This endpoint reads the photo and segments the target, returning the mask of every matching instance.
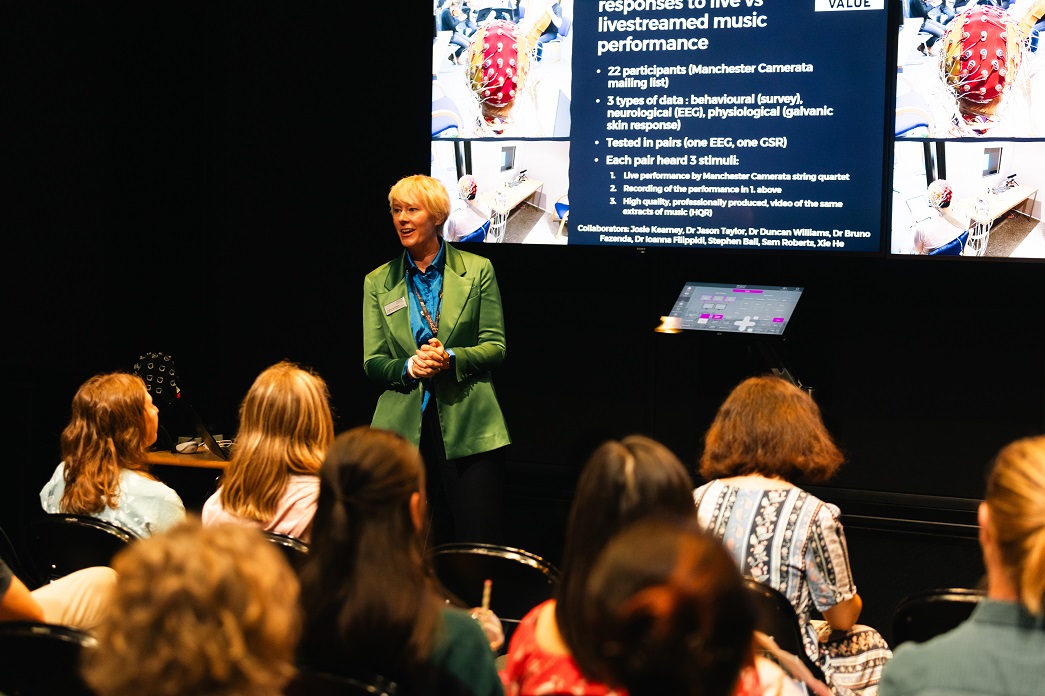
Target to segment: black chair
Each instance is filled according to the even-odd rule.
[[[907,596],[900,601],[894,611],[891,620],[893,648],[907,641],[923,642],[954,628],[967,619],[980,601],[984,598],[985,592],[979,589],[961,588],[935,588],[917,592]]]
[[[111,565],[113,557],[138,537],[133,533],[112,523],[89,516],[59,513],[42,515],[29,520],[24,530],[25,571],[34,575],[37,583],[41,585],[87,567]]]
[[[506,649],[512,633],[520,621],[530,609],[553,596],[560,577],[560,571],[546,559],[525,550],[499,545],[475,543],[445,543],[431,548],[428,554],[434,573],[444,588],[467,607],[481,607],[485,580],[491,580],[490,608],[501,620],[505,641],[502,651]]]
[[[793,606],[784,594],[772,587],[749,577],[743,577],[745,587],[756,611],[756,629],[772,637],[780,649],[797,657],[815,679],[825,682],[825,676],[820,666],[809,657],[805,650],[801,625]]]
[[[27,584],[31,589],[35,589],[35,578],[27,577],[22,565],[20,557],[12,540],[5,530],[0,527],[0,557],[7,565],[11,570],[13,574]]]
[[[44,623],[20,622],[0,622],[0,656],[3,666],[0,670],[0,692],[8,696],[52,696],[59,693],[65,696],[91,696],[92,692],[81,677],[79,665],[82,650],[94,648],[96,641],[90,634],[70,627]]]
[[[263,530],[263,535],[279,549],[284,555],[294,570],[299,571],[307,558],[309,551],[309,547],[308,543],[296,537],[289,535],[271,531]]]
[[[295,676],[283,691],[284,696],[397,696],[397,685],[379,676],[361,679],[338,675],[301,666]]]

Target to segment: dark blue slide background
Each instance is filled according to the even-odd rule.
[[[598,0],[578,0],[575,4],[572,121],[570,166],[571,212],[570,244],[595,244],[878,253],[881,249],[884,144],[890,121],[886,119],[887,9],[814,11],[814,0],[740,0],[737,6],[718,0],[727,7],[688,8],[691,0],[681,0],[681,10],[600,11]],[[832,115],[707,118],[670,115],[619,119],[608,114],[610,98],[682,97],[685,107],[692,107],[691,96],[799,95],[804,108],[830,107]],[[606,21],[705,16],[710,28],[681,31],[610,29]],[[703,50],[600,50],[600,42],[706,37]],[[635,75],[623,86],[611,86],[609,80],[623,80],[626,71],[642,66],[685,66],[688,74],[668,76],[668,86],[637,86],[651,75]],[[752,174],[847,175],[848,180],[764,180],[732,178]],[[756,71],[745,74],[691,74],[690,66],[753,65]],[[620,123],[679,122],[681,130],[610,130],[607,124]],[[716,141],[719,147],[652,145],[667,138]],[[810,64],[812,72],[760,72],[759,65]],[[739,23],[760,17],[765,27],[713,28],[715,17]],[[738,193],[699,192],[690,187],[749,187]],[[687,179],[638,178],[654,174],[686,173]],[[674,109],[675,104],[643,104],[629,109]],[[786,138],[786,147],[766,147],[764,138]],[[638,144],[609,146],[606,139],[639,139]],[[705,155],[726,159],[729,164],[698,164]],[[656,157],[685,157],[686,164],[665,164]],[[749,205],[759,201],[792,203],[783,207]],[[730,179],[704,180],[703,174],[730,174]],[[646,192],[625,191],[623,186],[654,187]],[[717,204],[678,204],[699,199]],[[760,143],[753,146],[737,146],[744,139]],[[779,192],[758,192],[759,187],[777,188]],[[617,164],[607,164],[607,157],[618,157]],[[638,164],[651,156],[653,163]]]

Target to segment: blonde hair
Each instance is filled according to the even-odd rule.
[[[61,435],[61,452],[64,465],[65,488],[59,505],[63,512],[90,515],[100,512],[107,506],[114,508],[118,506],[120,491],[120,474],[123,468],[149,475],[145,455],[151,443],[145,443],[147,389],[141,377],[127,373],[109,373],[93,376],[80,386],[72,400],[71,417]]]
[[[445,222],[450,213],[451,207],[449,195],[445,186],[440,180],[421,174],[417,174],[404,177],[395,183],[391,188],[388,195],[390,211],[394,212],[395,204],[409,198],[419,202],[426,211],[435,217],[440,218]],[[441,237],[442,224],[437,226]]]
[[[1020,601],[1032,614],[1043,616],[1045,604],[1045,435],[1017,440],[1002,448],[996,456],[987,480],[986,503],[990,512],[989,525],[997,541],[1002,563],[1012,570],[1019,587]]]
[[[283,556],[256,528],[232,523],[203,527],[197,518],[190,518],[163,533],[136,541],[116,556],[112,565],[118,575],[108,614],[96,631],[98,646],[84,652],[82,674],[97,696],[144,694],[205,694],[209,696],[277,696],[294,673],[294,652],[300,631],[298,579]]]
[[[320,376],[289,361],[281,361],[261,372],[242,401],[239,411],[239,427],[231,457],[222,479],[219,495],[223,509],[238,516],[267,523],[275,514],[291,474],[318,475],[323,458],[334,437],[334,426],[328,386]]]

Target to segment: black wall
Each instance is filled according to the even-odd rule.
[[[156,6],[40,2],[5,8],[1,31],[12,79],[6,91],[2,162],[9,175],[0,202],[5,240],[5,395],[12,426],[0,506],[0,525],[16,533],[24,516],[38,511],[37,493],[59,460],[58,439],[76,386],[95,372],[128,368],[142,352],[159,349],[176,357],[185,397],[217,433],[234,435],[237,404],[258,371],[283,357],[311,365],[329,381],[341,429],[368,421],[377,392],[361,373],[361,277],[399,251],[387,209],[387,189],[399,176],[428,170],[426,74],[431,31],[428,15],[366,17],[351,3],[209,3]],[[777,348],[780,359],[815,395],[849,459],[837,478],[819,492],[852,517],[852,549],[869,621],[882,627],[893,599],[908,588],[979,576],[979,558],[970,529],[986,463],[1003,442],[1042,430],[1045,374],[1034,327],[1040,318],[1042,265],[998,260],[745,255],[692,251],[484,245],[481,251],[495,262],[503,296],[510,354],[495,378],[514,440],[509,458],[511,543],[556,558],[577,468],[598,441],[639,431],[662,439],[692,465],[716,405],[739,379],[771,367],[757,345],[724,337],[656,334],[653,330],[686,280],[807,286],[789,341]],[[213,484],[213,472],[166,472],[192,505]],[[931,559],[949,549],[942,568],[910,570],[902,581],[882,569],[885,558]]]

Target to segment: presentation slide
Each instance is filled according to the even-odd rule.
[[[500,231],[484,240],[645,247],[721,248],[762,251],[882,252],[883,173],[892,109],[886,98],[890,43],[888,12],[883,0],[574,0],[570,2],[476,2],[459,13],[464,23],[440,22],[455,3],[449,0],[438,9],[433,60],[433,172],[455,193],[461,176],[473,176],[479,186],[472,202],[491,189],[503,205],[489,211]],[[505,215],[504,200],[545,213],[514,233],[512,215]],[[483,154],[484,143],[510,138],[514,147]],[[531,184],[515,197],[520,173]]]

